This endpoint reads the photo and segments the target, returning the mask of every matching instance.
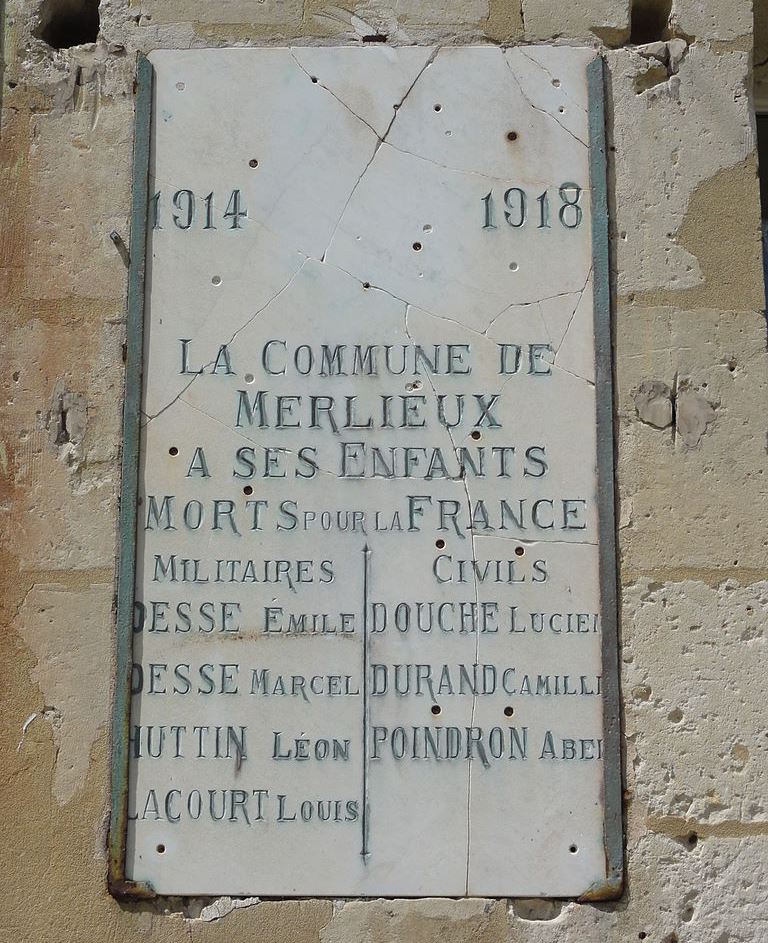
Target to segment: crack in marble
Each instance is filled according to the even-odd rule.
[[[547,117],[558,125],[563,130],[584,147],[588,148],[587,143],[580,138],[560,121],[556,116],[549,111],[534,104],[525,91],[512,66],[507,57],[504,56],[505,63],[518,88],[520,93],[529,106]]]

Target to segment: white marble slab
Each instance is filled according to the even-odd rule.
[[[159,51],[152,53],[155,81],[136,599],[141,623],[135,635],[127,876],[172,895],[428,895],[579,896],[603,880],[601,639],[596,478],[595,372],[586,69],[595,52],[572,47],[375,47]]]

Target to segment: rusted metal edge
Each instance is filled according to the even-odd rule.
[[[125,874],[126,833],[128,809],[128,769],[133,610],[135,578],[136,527],[142,374],[146,246],[153,75],[152,65],[146,57],[138,55],[135,88],[135,119],[130,236],[123,420],[122,473],[119,513],[119,552],[116,609],[116,667],[112,727],[111,803],[108,845],[109,868],[108,883],[112,895],[148,898],[156,895],[150,884],[127,881]]]
[[[603,58],[599,55],[587,66],[590,176],[592,201],[592,241],[594,280],[594,318],[596,381],[597,467],[599,530],[599,567],[602,635],[603,721],[604,769],[603,780],[605,879],[592,885],[579,899],[585,901],[614,899],[623,893],[624,853],[622,809],[621,701],[619,684],[616,525],[614,474],[615,464],[612,321],[611,313],[610,260],[605,119],[605,68]]]

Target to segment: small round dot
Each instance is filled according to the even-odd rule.
[[[575,854],[579,851],[577,845],[573,844],[571,844],[569,848],[570,853]]]
[[[555,78],[552,81],[552,85],[555,87],[560,87],[561,83],[559,79]]]
[[[561,105],[558,109],[559,113],[561,113],[561,114],[565,112],[565,108],[562,106]]]
[[[365,289],[369,289],[371,287],[369,281],[368,283],[367,281],[362,283],[362,287]]]
[[[434,105],[434,111],[436,112],[440,112],[442,109],[442,105],[438,103]]]
[[[422,244],[419,242],[414,242],[412,246],[413,250],[416,251],[420,251],[422,248]]]
[[[318,82],[318,78],[315,76],[311,76],[311,81],[316,84]]]
[[[516,556],[521,557],[525,554],[525,548],[521,546],[517,546],[514,551]]]
[[[446,545],[445,540],[441,538],[440,538],[436,540],[435,544],[436,548],[440,549],[444,549]]]
[[[186,88],[185,83],[180,81],[176,83],[176,89],[180,91],[182,91]]]
[[[178,455],[179,451],[177,447],[173,446],[169,448],[169,455],[174,456]]]
[[[212,277],[211,281],[214,286],[218,286],[221,285],[222,281],[221,277],[217,275],[216,275]]]
[[[254,158],[253,158],[249,160],[249,167],[254,168],[258,167],[259,163],[258,159]]]
[[[249,485],[247,485],[243,487],[243,492],[244,494],[250,496],[253,492],[253,487]]]
[[[163,854],[164,853],[166,849],[164,844],[157,844],[156,849],[159,854]]]
[[[431,224],[425,224],[423,227],[423,232],[428,234],[433,232],[433,228]]]
[[[481,433],[477,430],[475,430],[471,432],[471,438],[475,440],[479,440],[481,437]]]
[[[509,267],[510,271],[514,272],[518,271],[520,265],[516,262],[511,262],[510,264],[509,262]]]
[[[508,141],[513,141],[517,140],[518,136],[517,132],[513,131],[509,131],[506,136]]]
[[[431,707],[431,713],[434,715],[439,715],[441,712],[441,707],[436,704]]]
[[[244,376],[244,381],[249,384],[253,383],[255,379],[255,376],[251,373],[246,373]]]
[[[445,132],[445,136],[452,136],[452,131],[450,130],[446,130]]]
[[[503,712],[505,716],[509,717],[513,716],[514,712],[514,708],[510,706],[506,706],[508,707],[505,707]]]

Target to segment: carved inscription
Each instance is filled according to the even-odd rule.
[[[582,49],[249,49],[154,53],[156,87],[148,226],[149,252],[133,657],[127,864],[129,876],[167,894],[362,895],[578,895],[605,876],[601,798],[604,758],[594,344],[586,69],[594,54]]]

